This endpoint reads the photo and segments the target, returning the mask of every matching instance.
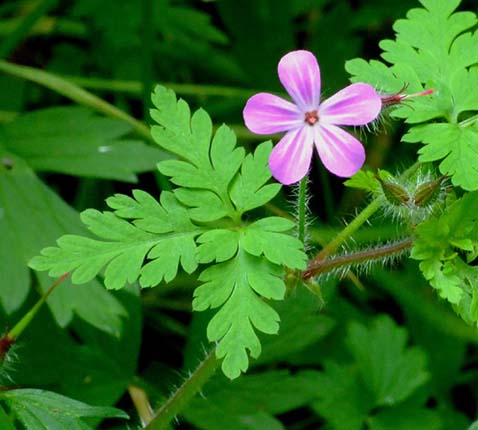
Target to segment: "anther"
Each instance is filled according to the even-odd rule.
[[[313,125],[319,120],[319,116],[317,110],[313,110],[315,111],[306,112],[304,121],[310,125],[312,126]]]

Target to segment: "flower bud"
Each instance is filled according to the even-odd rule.
[[[383,192],[388,201],[392,204],[396,206],[400,206],[401,205],[406,204],[410,201],[410,197],[406,189],[400,184],[389,181],[384,180],[377,175],[376,178],[379,182],[381,186]]]
[[[423,183],[416,189],[414,197],[414,201],[415,205],[419,207],[423,207],[434,203],[438,197],[440,193],[442,184],[446,177],[447,176],[443,176],[438,179]]]
[[[408,85],[405,85],[401,90],[394,94],[386,95],[381,96],[382,108],[384,107],[402,103],[403,100],[405,100],[416,97],[433,94],[435,90],[429,89],[417,93],[411,94],[405,94],[401,92],[406,89]]]

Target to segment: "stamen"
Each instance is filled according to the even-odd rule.
[[[382,106],[392,105],[401,103],[402,101],[410,98],[428,95],[435,93],[433,89],[429,89],[413,94],[405,94],[401,92],[409,85],[405,85],[398,93],[384,96],[381,97],[382,102]]]
[[[313,110],[315,111],[306,112],[304,121],[310,125],[313,126],[319,119],[318,111],[317,110]]]

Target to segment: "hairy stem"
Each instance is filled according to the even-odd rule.
[[[318,275],[328,272],[337,268],[348,266],[354,264],[358,264],[369,261],[373,261],[385,257],[393,256],[401,253],[411,248],[413,244],[414,238],[412,237],[408,237],[399,241],[374,248],[359,251],[349,254],[336,256],[323,260],[318,261],[313,264],[309,264],[308,268],[303,272],[302,277],[305,280]]]
[[[307,176],[301,180],[299,184],[298,207],[298,237],[300,241],[305,242],[305,229],[306,219],[307,187]]]
[[[324,247],[309,264],[309,266],[317,264],[332,254],[361,226],[381,207],[381,200],[378,198],[374,200],[367,206],[341,231],[335,236],[335,238]]]
[[[215,355],[216,351],[214,347],[212,350],[198,366],[196,369],[172,395],[167,400],[160,408],[157,412],[154,417],[143,430],[166,430],[172,421],[184,408],[191,399],[201,390],[204,385],[214,374],[220,363]]]
[[[318,265],[330,255],[336,252],[338,248],[362,226],[380,207],[382,203],[382,197],[377,197],[356,216],[343,230],[336,235],[334,239],[330,242],[309,262],[308,267],[304,272],[304,274],[309,272],[309,269]],[[420,163],[416,162],[401,175],[401,178],[405,178],[411,175],[418,167]]]

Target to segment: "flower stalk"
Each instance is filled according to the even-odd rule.
[[[166,401],[160,408],[153,418],[144,428],[144,430],[166,430],[170,428],[170,423],[184,408],[187,404],[202,388],[207,381],[212,377],[219,366],[220,362],[216,357],[216,348],[213,348],[196,369],[184,382]]]
[[[10,349],[17,339],[29,325],[49,296],[62,282],[65,279],[69,276],[68,272],[56,280],[33,307],[23,316],[17,324],[0,339],[0,361],[4,359]]]
[[[299,240],[305,244],[306,215],[307,195],[307,176],[301,180],[299,184],[298,207],[298,236]]]
[[[307,280],[313,277],[335,270],[335,269],[347,267],[353,265],[374,261],[385,258],[399,255],[408,250],[412,247],[414,239],[413,237],[408,237],[399,241],[383,245],[376,248],[361,250],[354,253],[335,256],[328,258],[311,262],[306,270],[302,274],[302,279]]]

